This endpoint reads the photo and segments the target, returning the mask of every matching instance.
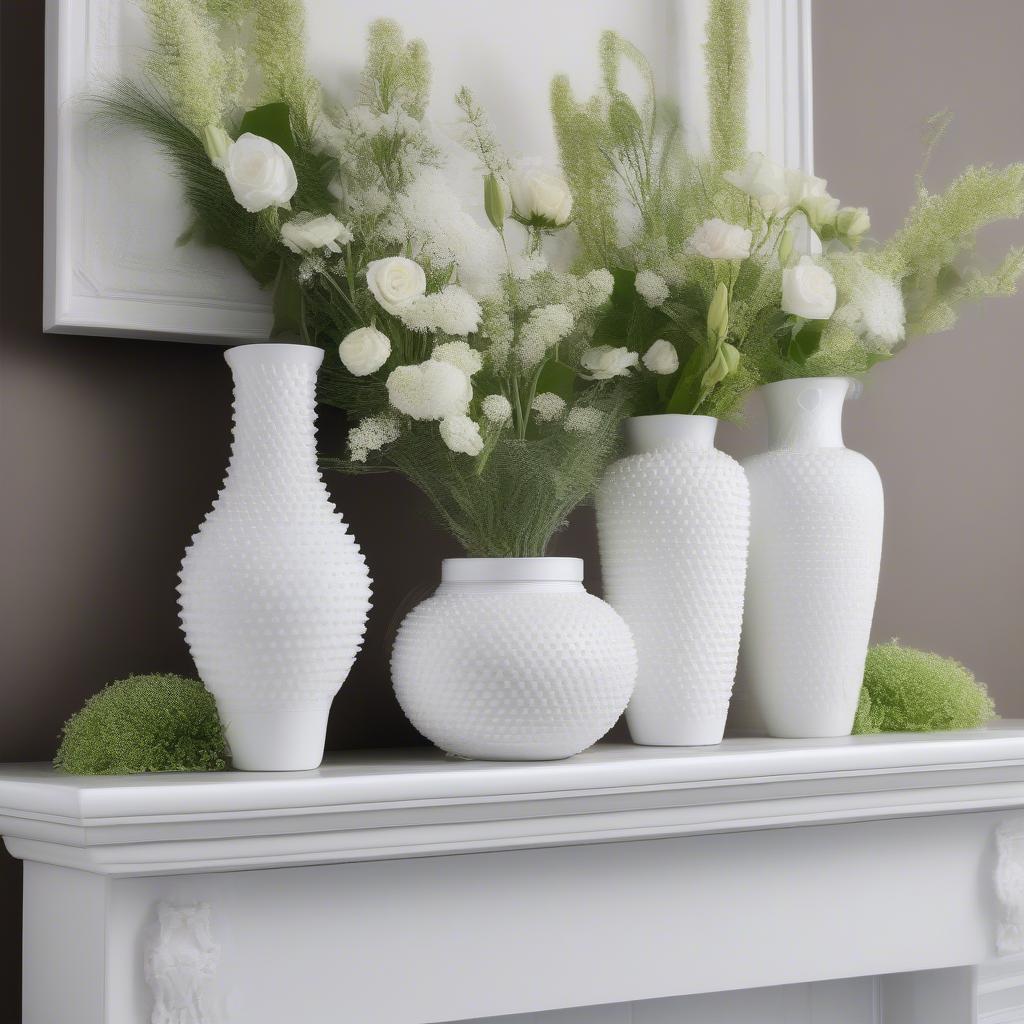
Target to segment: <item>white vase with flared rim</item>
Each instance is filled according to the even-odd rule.
[[[258,344],[230,348],[225,356],[234,378],[234,430],[230,462],[222,490],[184,555],[179,588],[182,626],[200,677],[215,697],[236,768],[246,770],[298,770],[316,768],[322,760],[329,709],[361,646],[370,602],[370,580],[364,558],[340,514],[333,507],[318,468],[315,441],[315,384],[323,350],[304,345]]]
[[[633,742],[646,745],[710,745],[722,740],[735,675],[742,620],[749,519],[749,499],[746,479],[740,464],[714,447],[717,420],[711,417],[667,414],[629,418],[624,425],[626,455],[607,470],[597,494],[598,525],[605,596],[634,632],[639,667],[636,689],[626,714]]]
[[[884,509],[882,483],[871,461],[843,445],[842,410],[852,382],[844,378],[808,378],[776,382],[760,389],[767,407],[771,449],[744,462],[751,488],[751,539],[742,660],[741,701],[750,704],[743,717],[763,723],[770,735],[782,737],[826,737],[850,734],[862,681],[877,590],[882,544]]]
[[[439,589],[406,616],[397,634],[392,659],[392,675],[397,699],[413,726],[441,749],[462,757],[499,760],[545,760],[574,755],[600,739],[618,719],[632,694],[637,660],[629,630],[610,606],[583,589],[583,561],[576,558],[541,557],[537,558],[459,558],[443,560]]]

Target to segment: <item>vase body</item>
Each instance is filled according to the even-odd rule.
[[[574,755],[600,739],[619,718],[632,693],[636,672],[636,656],[628,627],[609,605],[583,590],[583,561],[575,558],[458,558],[443,561],[441,584],[436,593],[411,611],[397,633],[392,659],[392,674],[397,700],[413,726],[442,750],[469,758],[501,760],[549,760]]]
[[[370,579],[363,556],[343,520],[332,505],[318,469],[315,445],[315,380],[323,351],[302,345],[262,344],[232,348],[225,354],[234,378],[234,430],[229,469],[221,491],[185,554],[180,576],[181,623],[200,677],[216,699],[236,768],[247,770],[296,770],[316,768],[322,760],[328,711],[362,643],[370,600]]]
[[[742,623],[749,522],[749,495],[745,474],[737,462],[714,447],[717,420],[705,416],[659,415],[630,418],[625,424],[626,455],[608,469],[597,492],[597,515],[605,597],[632,629],[639,665],[636,689],[626,713],[632,740],[643,745],[709,745],[722,740],[735,675]]]
[[[879,576],[884,516],[882,482],[869,459],[844,447],[841,426],[842,409],[851,381],[841,378],[810,378],[776,382],[761,389],[767,408],[772,449],[744,461],[751,489],[751,540],[743,650],[743,676],[752,715],[775,737],[824,737],[850,734],[862,681]]]

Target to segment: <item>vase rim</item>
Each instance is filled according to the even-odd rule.
[[[576,557],[541,556],[537,557],[463,557],[447,558],[442,561],[442,582],[451,583],[507,582],[549,582],[582,583],[584,574],[584,560]]]
[[[848,376],[822,376],[820,377],[795,377],[767,383],[760,386],[757,390],[762,391],[791,389],[803,385],[823,386],[829,384],[842,384],[848,393],[857,382],[855,378]]]
[[[665,413],[655,413],[653,414],[641,414],[625,417],[624,422],[639,421],[677,421],[681,420],[719,422],[719,418],[701,414]]]
[[[233,346],[225,351],[224,357],[229,366],[233,367],[251,362],[289,364],[304,363],[314,368],[318,368],[324,357],[324,351],[317,346],[303,344],[276,342],[257,342]]]

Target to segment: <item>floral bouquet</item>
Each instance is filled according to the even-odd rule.
[[[611,273],[596,265],[580,275],[557,270],[547,261],[548,238],[568,225],[574,202],[564,179],[531,161],[510,161],[496,141],[485,113],[465,88],[456,98],[460,113],[458,140],[436,139],[426,120],[431,70],[423,43],[406,41],[393,21],[374,23],[356,105],[330,108],[305,68],[301,0],[236,1],[144,0],[155,44],[142,85],[122,80],[102,102],[103,115],[147,132],[172,158],[196,222],[186,237],[233,251],[258,282],[273,289],[274,333],[325,349],[318,397],[350,414],[346,456],[321,459],[323,466],[350,471],[396,468],[418,485],[471,556],[541,556],[552,535],[589,491],[613,451],[624,402],[620,381],[636,358],[589,347],[594,327],[606,312],[614,284]],[[462,202],[459,185],[470,178],[480,215]],[[256,107],[244,102],[254,84],[259,88]]]
[[[973,251],[977,231],[987,223],[1024,214],[1024,165],[969,168],[941,194],[932,194],[918,175],[917,198],[901,230],[882,245],[867,243],[871,220],[865,208],[841,205],[821,178],[781,166],[746,146],[747,6],[745,0],[712,0],[707,27],[706,58],[710,120],[710,152],[699,156],[686,152],[675,112],[656,96],[649,64],[636,48],[610,31],[603,36],[600,53],[603,87],[593,98],[579,103],[564,76],[552,82],[552,109],[565,174],[574,192],[574,223],[584,249],[580,267],[611,268],[615,281],[611,309],[597,324],[595,340],[625,347],[619,359],[636,361],[634,412],[701,413],[722,418],[734,413],[750,388],[785,378],[858,375],[897,352],[910,338],[952,327],[958,305],[970,299],[1012,293],[1024,268],[1024,250],[1013,248],[995,271],[983,272]],[[644,84],[644,94],[635,101],[621,84],[623,66],[632,66]],[[926,152],[939,140],[948,118],[941,116],[930,122]]]

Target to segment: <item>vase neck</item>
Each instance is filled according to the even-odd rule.
[[[778,449],[798,449],[843,448],[842,423],[843,405],[850,388],[850,379],[837,378],[802,378],[780,381],[764,386],[761,390],[766,405],[772,447]]]
[[[583,561],[577,558],[549,557],[521,558],[463,558],[445,559],[442,563],[442,580],[438,593],[459,593],[560,592],[567,593],[583,591]]]
[[[629,455],[645,454],[678,446],[713,449],[718,420],[710,416],[675,414],[654,415],[631,417],[624,421],[623,428],[626,450]]]
[[[296,471],[316,468],[315,411],[316,372],[323,357],[322,350],[310,346],[278,344],[257,344],[237,347],[226,351],[225,358],[231,368],[234,382],[234,426],[229,474],[237,483],[252,482],[264,487],[292,476]]]

